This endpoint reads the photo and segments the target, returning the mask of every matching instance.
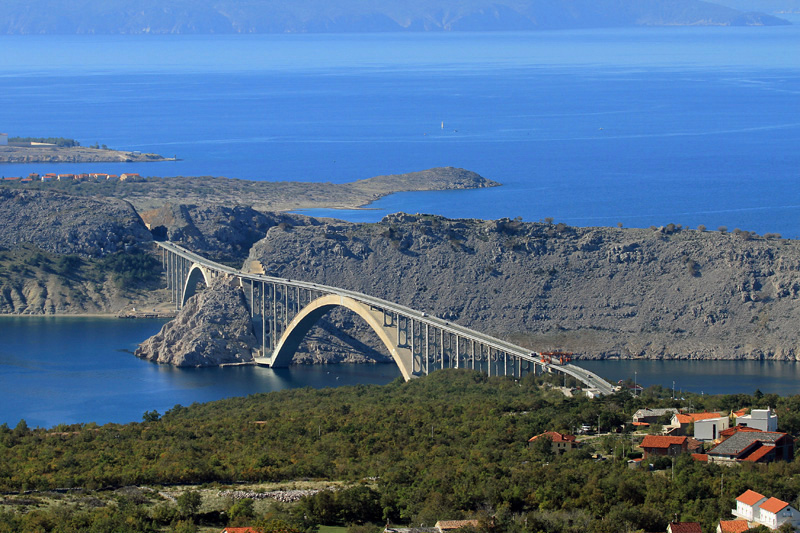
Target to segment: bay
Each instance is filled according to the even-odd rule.
[[[72,317],[0,317],[0,388],[4,393],[0,408],[0,422],[13,427],[23,418],[30,427],[50,427],[63,423],[113,422],[124,423],[141,420],[144,412],[156,410],[162,413],[178,404],[184,405],[291,388],[311,387],[320,388],[359,384],[385,384],[402,375],[395,365],[301,365],[277,370],[250,366],[235,366],[220,368],[179,368],[151,363],[136,358],[132,353],[138,344],[159,330],[164,320]]]
[[[13,427],[23,418],[30,427],[51,427],[64,423],[125,423],[139,421],[146,411],[156,410],[162,413],[175,406],[293,388],[309,387],[320,388],[360,384],[385,384],[401,376],[395,365],[299,365],[284,369],[243,366],[216,368],[178,368],[150,363],[136,358],[131,353],[139,343],[160,329],[164,320],[73,317],[0,317],[0,387],[5,393],[0,406],[0,422]],[[605,360],[601,361],[577,361],[578,365],[593,371],[613,382],[630,379],[643,386],[660,385],[669,389],[675,382],[676,395],[685,392],[716,394],[752,393],[756,390],[784,395],[800,393],[800,365],[793,363],[750,361],[669,361]]]

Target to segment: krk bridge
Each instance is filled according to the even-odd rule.
[[[614,391],[612,385],[597,375],[572,364],[558,364],[541,354],[407,307],[353,291],[307,282],[244,272],[213,262],[172,243],[156,242],[160,249],[168,287],[178,310],[193,296],[199,283],[210,286],[214,278],[225,277],[236,279],[246,295],[255,332],[262,342],[261,357],[256,358],[256,363],[273,367],[286,367],[308,331],[328,312],[337,307],[345,307],[366,321],[383,343],[406,380],[443,368],[469,368],[486,372],[490,375],[522,376],[531,372],[557,372],[574,377],[596,393],[609,394]]]

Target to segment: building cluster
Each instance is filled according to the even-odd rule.
[[[138,173],[124,173],[119,175],[102,173],[61,174],[50,173],[42,175],[33,173],[25,177],[3,177],[2,181],[7,183],[12,182],[16,182],[27,183],[36,181],[47,182],[59,181],[80,182],[124,181],[131,182],[145,181]]]
[[[742,462],[770,462],[780,460],[791,460],[794,455],[794,441],[790,435],[777,431],[778,417],[769,409],[753,409],[748,415],[745,409],[727,415],[717,412],[709,412],[685,414],[673,409],[641,409],[633,416],[633,424],[639,427],[651,425],[671,415],[670,423],[663,426],[663,435],[647,435],[641,444],[645,459],[655,456],[674,456],[681,453],[693,453],[693,457],[700,461],[721,463]],[[705,452],[706,445],[712,446]],[[731,419],[735,420],[731,427]]]
[[[786,502],[774,497],[767,497],[755,491],[748,490],[736,498],[736,508],[731,511],[737,520],[729,521],[747,524],[747,528],[740,530],[757,527],[761,525],[773,530],[781,528],[784,524],[788,523],[796,530],[800,525],[800,512]],[[734,529],[721,529],[722,533],[726,531],[738,531]]]

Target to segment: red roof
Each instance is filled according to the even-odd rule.
[[[764,498],[766,497],[761,494],[756,492],[749,489],[735,499],[745,504],[745,505],[752,506],[754,505]]]
[[[682,414],[676,414],[677,419],[679,423],[683,424],[687,424],[701,420],[718,418],[722,417],[721,413],[711,412],[703,412],[705,413]]]
[[[643,448],[668,448],[673,445],[683,446],[688,441],[686,436],[677,437],[671,436],[662,436],[646,435],[640,446]]]
[[[761,446],[758,448],[743,459],[744,461],[753,462],[757,462],[762,459],[775,450],[774,446]]]
[[[777,513],[789,505],[788,503],[773,497],[772,497],[762,504],[761,504],[760,508],[774,514]]]
[[[249,527],[227,527],[222,530],[222,533],[258,533],[256,529]]]
[[[692,453],[694,454],[691,454],[692,459],[699,462],[708,462],[708,455],[706,454]]]
[[[726,438],[731,436],[735,433],[740,431],[745,432],[761,432],[760,429],[744,426],[736,426],[720,431],[719,434],[720,438]]]
[[[554,431],[548,431],[533,437],[528,441],[530,442],[542,437],[550,437],[553,442],[573,442],[577,439],[574,435],[562,434],[558,432]]]
[[[748,530],[749,528],[748,522],[745,520],[721,520],[719,524],[719,528],[722,533],[742,533]]]
[[[696,522],[685,522],[679,523],[673,522],[669,524],[669,530],[673,533],[702,533],[702,530],[700,524]]]
[[[748,409],[744,408],[737,411],[733,412],[733,416],[738,417],[743,416],[747,414],[747,410]]]

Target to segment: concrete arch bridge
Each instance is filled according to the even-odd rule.
[[[162,263],[165,269],[168,287],[178,310],[195,294],[198,282],[209,286],[214,278],[224,276],[237,279],[246,294],[255,331],[262,341],[261,356],[256,358],[257,363],[273,367],[288,367],[293,355],[307,333],[322,316],[335,307],[344,307],[361,317],[377,334],[406,380],[443,368],[469,368],[486,372],[490,375],[522,376],[531,372],[556,372],[571,376],[581,382],[594,394],[611,394],[614,390],[612,385],[595,374],[572,364],[560,364],[545,354],[536,352],[404,306],[357,292],[314,283],[243,272],[211,261],[172,243],[155,242],[160,248]]]

